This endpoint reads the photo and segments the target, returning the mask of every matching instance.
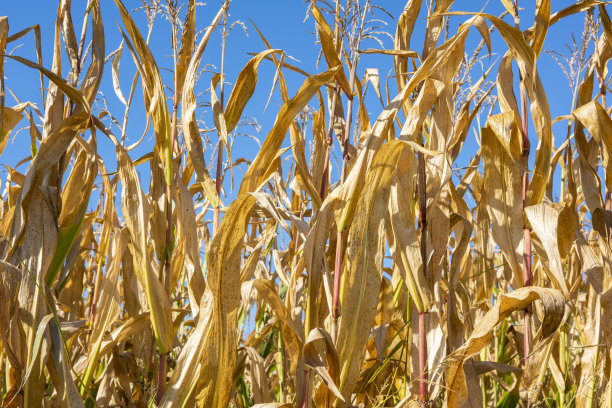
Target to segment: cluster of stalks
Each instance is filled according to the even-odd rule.
[[[0,206],[0,399],[3,407],[330,407],[459,407],[612,406],[612,210],[612,121],[606,99],[610,78],[606,66],[612,55],[612,25],[603,0],[583,0],[558,11],[552,1],[500,0],[501,16],[484,9],[455,10],[452,0],[408,0],[402,8],[385,10],[373,0],[307,1],[305,6],[319,51],[317,72],[306,72],[266,38],[274,27],[252,25],[262,43],[234,78],[228,65],[240,51],[225,47],[233,26],[229,0],[205,7],[194,0],[145,0],[141,10],[129,11],[121,1],[88,0],[80,27],[74,26],[71,0],[59,0],[53,38],[45,38],[39,26],[14,27],[11,17],[0,17],[0,154],[5,168]],[[245,147],[245,113],[263,114],[252,101],[265,95],[258,67],[268,64],[275,72],[268,98],[281,101],[272,121],[263,120],[265,135],[255,155]],[[558,61],[572,94],[570,109],[553,119],[545,85],[538,72],[538,60]],[[583,40],[567,47],[571,55],[542,50],[563,48],[547,35],[551,26],[584,16]],[[4,69],[8,65],[36,73],[42,92],[39,100],[20,101],[27,83]],[[10,152],[21,129],[29,131],[31,155],[18,162]],[[107,7],[119,12],[120,45],[109,50]],[[149,44],[153,30],[168,30],[171,41],[171,66],[162,50]],[[120,61],[136,70],[125,96],[120,73]],[[34,38],[36,58],[25,58],[17,45]],[[554,122],[567,121],[566,140],[552,137]],[[52,43],[52,66],[43,66],[43,44]],[[388,59],[394,70],[384,79],[375,64]],[[147,13],[147,34],[135,23],[134,14]],[[469,49],[469,32],[481,38],[477,47]],[[204,51],[217,47],[219,62]],[[422,29],[422,50],[413,38]],[[287,78],[297,82],[290,95]]]

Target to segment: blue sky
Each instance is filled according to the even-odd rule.
[[[250,58],[249,54],[261,51],[265,48],[249,20],[255,23],[275,48],[279,48],[298,60],[291,63],[312,74],[325,70],[325,61],[316,67],[319,46],[315,45],[314,20],[311,16],[305,21],[307,5],[300,0],[232,0],[228,22],[242,21],[247,27],[248,35],[237,25],[230,35],[226,47],[226,101],[240,70]],[[44,66],[51,67],[53,39],[57,2],[48,0],[35,0],[11,2],[5,0],[0,13],[9,16],[10,34],[37,23],[41,26]],[[263,140],[271,128],[280,104],[280,95],[276,89],[269,107],[264,111],[274,76],[273,64],[264,60],[259,68],[259,80],[255,94],[244,111],[244,115],[258,118],[260,129],[245,126],[239,130]],[[550,56],[543,53],[538,63],[538,68],[547,93],[553,117],[569,114],[571,95],[568,83],[561,70]],[[38,73],[9,59],[6,63],[6,85],[21,99],[41,103]],[[583,13],[569,18],[550,28],[544,48],[568,54],[564,44],[572,42],[571,33],[580,41],[583,25]],[[160,68],[172,67],[171,48],[169,37],[170,25],[162,15],[157,17],[150,45]],[[123,26],[113,1],[107,0],[101,2],[106,38],[106,55],[118,48],[121,38],[117,24]],[[0,159],[0,163],[12,166],[30,154],[28,129],[22,129],[10,142]],[[134,105],[128,127],[128,143],[136,141],[140,136],[145,123],[140,84],[136,89]],[[362,78],[366,68],[375,67],[379,69],[383,89],[388,75],[392,75],[392,57],[363,55],[358,67],[358,77]],[[101,88],[112,114],[120,120],[123,116],[123,106],[113,92],[110,63],[106,66]],[[499,0],[483,1],[457,0],[451,10],[478,11],[485,7],[486,12],[498,15],[504,10]],[[203,57],[201,67],[208,63],[211,71],[220,71],[220,35],[218,29],[211,39]],[[377,16],[387,23],[386,30],[393,35],[397,19],[406,2],[394,0],[382,0],[373,3],[387,8],[394,20],[379,12]],[[123,93],[127,96],[135,69],[127,48],[124,49],[120,72]],[[252,159],[258,150],[257,143],[250,138],[238,136],[232,158],[245,157]],[[206,27],[220,6],[221,0],[212,0],[197,10],[197,26],[200,30]],[[472,132],[455,166],[466,166],[478,148]],[[99,137],[99,150],[110,172],[114,170],[114,150],[110,142]],[[13,53],[35,60],[33,35],[29,35],[19,41],[20,47]],[[86,1],[74,1],[72,14],[76,33],[80,33]],[[422,48],[425,19],[419,18],[412,40],[412,48],[420,53]],[[528,28],[533,22],[533,1],[519,1],[529,6],[521,14],[521,28]],[[381,109],[371,89],[367,98],[371,123],[375,121]],[[285,71],[290,94],[294,94],[304,79],[301,75]],[[501,57],[507,48],[499,36],[494,33],[492,62]],[[153,139],[152,132],[142,145],[132,153],[134,160],[152,149]],[[565,138],[566,121],[554,125],[555,146],[559,146]],[[132,14],[144,34],[147,30],[146,20],[143,10]],[[454,34],[457,28],[467,17],[458,15],[450,20],[450,35]],[[472,49],[481,37],[474,29],[470,34],[466,50]],[[196,88],[196,93],[204,91],[209,85],[210,74],[206,74]],[[554,0],[553,12],[572,4],[572,0]],[[202,108],[196,115],[204,115],[205,128],[214,129],[211,119]],[[146,186],[148,165],[142,165],[137,168]],[[124,3],[129,10],[141,6],[141,1],[129,0]],[[361,48],[381,48],[375,41],[367,41]],[[537,146],[537,139],[532,129],[532,160]],[[382,37],[385,48],[392,48],[392,39]],[[390,79],[391,95],[396,94],[395,81]],[[7,93],[7,105],[11,106],[16,101]],[[0,179],[5,180],[6,171],[0,167]],[[169,74],[162,69],[162,75],[171,83]],[[205,154],[212,164],[210,147]],[[488,79],[495,81],[495,68]],[[209,101],[209,94],[203,94],[202,101]],[[209,136],[216,142],[215,133],[210,131]],[[22,121],[18,128],[26,127],[27,121]],[[240,171],[236,169],[237,183],[240,179]],[[18,169],[25,173],[27,164]],[[16,44],[10,44],[7,50],[11,51]],[[229,189],[228,176],[224,186]],[[68,72],[66,63],[63,74]],[[289,145],[288,137],[284,146]]]

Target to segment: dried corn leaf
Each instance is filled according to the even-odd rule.
[[[25,65],[38,70],[44,75],[65,94],[77,104],[82,109],[89,114],[91,113],[90,105],[83,93],[70,84],[59,75],[52,71],[45,68],[41,65],[24,58],[17,56],[5,56],[15,60]],[[47,118],[47,114],[45,111],[45,118]]]
[[[119,78],[119,67],[125,41],[122,40],[119,47],[114,53],[112,60],[112,73],[113,87],[116,95],[119,100],[127,107],[128,103],[122,93]]]
[[[398,20],[394,41],[394,50],[405,51],[410,50],[410,44],[415,24],[421,8],[422,0],[408,0]],[[408,74],[408,56],[394,55],[394,68],[397,85],[397,89],[403,89],[408,81],[407,72]]]
[[[158,154],[163,165],[166,184],[171,185],[172,175],[172,155],[170,143],[170,121],[164,88],[159,69],[145,40],[121,0],[114,0],[130,38],[121,30],[124,39],[131,53],[142,80],[144,105],[147,115],[151,119],[156,137],[155,149]]]
[[[195,328],[190,334],[187,340],[183,346],[177,359],[175,368],[171,377],[168,383],[162,399],[158,405],[162,408],[168,408],[177,406],[184,407],[191,396],[196,386],[198,380],[197,376],[198,370],[202,363],[202,358],[206,351],[205,344],[210,341],[210,336],[214,335],[212,320],[214,319],[213,314],[213,297],[210,291],[206,290],[199,302],[201,316]]]
[[[368,337],[373,324],[378,302],[378,294],[381,285],[385,235],[385,220],[388,216],[388,203],[392,177],[402,151],[408,145],[398,139],[383,145],[375,156],[371,170],[365,183],[366,187],[358,202],[355,221],[349,231],[347,247],[346,266],[344,274],[342,292],[342,309],[351,313],[342,315],[338,331],[337,346],[341,368],[340,379],[340,390],[345,399],[349,400],[358,377],[361,361],[366,349]]]
[[[316,5],[315,1],[311,1],[311,12],[317,23],[319,36],[323,53],[329,69],[334,69],[335,67],[342,66],[339,57],[342,51],[337,48],[341,46],[339,44],[335,44],[333,32],[325,20],[324,16]],[[341,68],[336,70],[336,80],[349,99],[353,99],[353,94],[348,80],[343,68]]]
[[[536,6],[536,12],[534,24],[534,37],[533,41],[532,46],[537,57],[540,53],[543,47],[544,42],[550,22],[551,4],[551,0],[538,0]]]
[[[25,106],[22,107],[18,105],[18,106],[12,108],[8,107],[1,107],[2,118],[2,122],[0,126],[0,156],[5,149],[10,137],[11,132],[16,125],[21,121],[22,117],[22,113]]]
[[[177,65],[176,78],[175,82],[177,87],[175,91],[177,101],[180,101],[186,76],[186,72],[191,60],[195,42],[196,8],[197,4],[195,0],[189,0],[188,7],[181,37],[181,45],[179,51],[179,60]]]
[[[325,385],[340,401],[345,401],[337,386],[339,379],[339,363],[336,349],[330,335],[324,330],[320,328],[315,328],[309,334],[304,345],[303,353],[304,357],[304,364],[314,370],[318,374]]]
[[[252,281],[252,287],[257,290],[257,291],[274,311],[276,315],[291,331],[295,337],[301,344],[303,341],[302,336],[298,330],[296,324],[279,297],[276,289],[271,281],[262,279],[256,279]]]
[[[604,167],[606,175],[606,188],[612,192],[612,120],[604,109],[597,101],[593,101],[580,107],[571,114],[576,117],[595,139],[601,147],[602,155],[602,166]]]
[[[508,112],[488,117],[487,125],[482,129],[482,153],[484,165],[484,175],[485,189],[484,200],[492,225],[492,237],[503,253],[512,270],[513,280],[513,287],[518,288],[522,286],[523,257],[523,211],[521,198],[522,194],[522,178],[517,162],[520,158],[520,151],[518,130],[512,112]]]
[[[571,218],[564,214],[564,206],[545,202],[537,205],[531,206],[525,208],[525,213],[534,231],[539,238],[546,253],[545,255],[548,259],[548,268],[546,268],[549,276],[557,288],[567,297],[569,293],[564,273],[562,254],[567,256],[568,250],[572,244],[574,236],[574,230]]]
[[[539,142],[536,153],[535,164],[526,200],[529,205],[539,203],[544,195],[548,179],[548,173],[551,161],[553,134],[552,136],[552,121],[545,91],[536,69],[536,52],[526,42],[522,32],[494,16],[487,14],[480,14],[491,21],[504,39],[519,67],[522,77],[525,81],[527,93],[531,102],[530,106],[531,114]]]
[[[174,334],[171,312],[171,306],[167,295],[157,275],[153,270],[153,265],[150,258],[148,242],[149,234],[149,217],[150,211],[149,204],[140,186],[140,182],[133,164],[122,145],[116,145],[118,171],[122,186],[122,209],[133,249],[134,269],[139,280],[145,290],[151,313],[151,319],[158,349],[163,353],[170,351]]]
[[[284,103],[277,116],[273,127],[266,138],[258,154],[247,171],[240,186],[240,193],[246,192],[255,191],[258,186],[271,175],[275,166],[272,166],[276,159],[288,128],[292,124],[295,117],[306,105],[322,85],[331,80],[341,67],[338,66],[330,70],[307,78],[293,98]]]
[[[210,89],[211,103],[213,115],[213,121],[217,130],[219,137],[226,149],[228,156],[229,163],[231,161],[231,151],[229,143],[228,134],[228,130],[226,124],[226,119],[219,101],[216,94],[216,87],[221,77],[221,74],[215,74],[211,79],[211,85]]]
[[[332,201],[339,201],[341,205],[336,206],[336,219],[340,231],[349,227],[353,219],[356,202],[360,196],[361,190],[374,155],[389,132],[398,111],[415,88],[419,84],[430,76],[432,71],[436,69],[450,59],[461,59],[463,54],[463,46],[470,28],[473,23],[473,18],[459,27],[457,34],[440,46],[435,48],[398,94],[380,115],[375,124],[371,133],[366,140],[364,148],[359,152],[358,156],[345,181],[341,186],[333,191],[325,200],[323,206]],[[428,88],[431,93],[437,88],[433,86]],[[420,91],[425,93],[425,86]]]
[[[103,24],[101,15],[100,4],[97,0],[90,3],[90,10],[92,17],[92,42],[91,46],[92,52],[92,60],[87,71],[85,76],[82,81],[81,91],[90,106],[94,103],[96,97],[101,83],[105,62],[105,38]]]
[[[236,83],[225,108],[224,114],[227,126],[227,132],[231,132],[236,126],[248,101],[254,93],[257,82],[257,70],[262,59],[273,53],[281,52],[278,50],[270,49],[261,52],[249,61],[241,71],[236,81]]]
[[[61,206],[62,211],[59,216],[58,225],[59,229],[58,234],[58,245],[50,267],[46,274],[45,280],[48,286],[52,285],[71,248],[80,232],[83,221],[97,174],[97,169],[95,161],[95,156],[83,149],[79,154],[64,188],[61,197],[62,201]]]
[[[305,154],[305,141],[301,130],[295,121],[290,127],[290,140],[291,138],[293,156],[295,160],[297,170],[300,176],[300,181],[310,196],[315,207],[320,208],[322,201],[318,190],[313,182],[312,176],[308,170]]]
[[[546,329],[542,336],[546,337],[554,332],[561,321],[564,310],[564,302],[562,293],[558,290],[531,286],[518,289],[512,292],[500,296],[496,303],[483,317],[478,323],[466,343],[449,355],[445,360],[446,372],[447,404],[449,408],[461,407],[468,403],[470,396],[466,384],[465,374],[463,370],[464,362],[470,357],[476,354],[491,342],[493,328],[514,311],[523,309],[534,301],[540,299],[547,313],[543,317],[543,325]]]
[[[203,357],[207,368],[201,372],[198,380],[196,401],[200,406],[215,407],[226,407],[232,392],[234,385],[232,374],[236,363],[236,355],[235,351],[238,343],[238,338],[236,329],[241,296],[240,289],[240,270],[243,241],[256,199],[252,195],[243,193],[231,204],[222,220],[217,233],[213,238],[209,251],[207,282],[213,296],[212,317],[210,333],[204,345],[205,353]]]
[[[220,199],[218,196],[215,185],[207,169],[202,148],[202,142],[195,116],[196,102],[194,91],[195,84],[197,77],[199,65],[204,51],[211,35],[215,29],[223,13],[227,6],[226,2],[223,7],[216,14],[203,36],[189,63],[184,81],[182,97],[182,125],[188,152],[192,164],[195,170],[198,180],[202,185],[208,199],[215,208],[219,205]]]
[[[410,209],[405,205],[399,204],[405,202],[407,196],[399,197],[400,188],[394,186],[391,191],[391,196],[389,202],[390,222],[394,243],[394,250],[391,251],[395,256],[404,281],[418,310],[422,312],[428,311],[432,306],[433,298],[423,271],[423,264],[416,230],[414,222],[414,215],[410,213]]]

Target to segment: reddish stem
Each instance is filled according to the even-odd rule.
[[[159,366],[157,372],[157,383],[156,402],[158,406],[161,401],[163,394],[165,386],[166,374],[167,358],[168,354],[160,354],[159,359]]]
[[[426,190],[426,178],[425,159],[423,153],[419,151],[418,156],[418,178],[419,200],[419,215],[420,245],[420,251],[422,260],[423,274],[427,277],[427,232],[426,207],[427,203]],[[428,389],[427,385],[428,377],[427,357],[426,328],[426,318],[427,312],[419,312],[419,375],[419,401],[424,404],[428,399]]]
[[[419,312],[419,318],[418,322],[419,326],[419,369],[420,373],[419,382],[419,402],[424,403],[428,400],[428,390],[427,383],[428,379],[427,364],[427,352],[426,335],[425,337],[426,329],[426,313]]]
[[[530,229],[527,223],[526,216],[524,211],[526,204],[527,192],[529,185],[528,163],[530,150],[530,144],[528,136],[527,99],[525,84],[523,76],[521,72],[520,79],[521,117],[521,128],[523,139],[522,164],[523,165],[522,174],[522,195],[523,217],[525,221],[524,226],[524,287],[530,286],[532,282],[532,263]],[[527,364],[527,360],[530,350],[530,346],[532,338],[530,322],[531,309],[528,305],[524,311],[524,363]],[[514,17],[515,27],[520,30],[519,24],[518,1],[514,0]]]
[[[225,78],[224,74],[225,60],[225,45],[227,33],[227,8],[225,8],[223,16],[222,46],[221,63],[220,94],[220,103],[221,109],[223,109],[224,103],[224,86]],[[215,184],[218,199],[220,200],[222,183],[223,159],[223,144],[220,137],[219,138],[217,148],[218,148]],[[215,235],[219,227],[220,213],[219,203],[214,207],[213,220],[213,236]]]
[[[532,284],[532,251],[530,234],[531,230],[526,221],[526,216],[524,211],[526,204],[527,196],[527,192],[529,185],[528,162],[530,150],[530,144],[528,136],[527,101],[524,80],[521,75],[520,82],[521,105],[522,123],[523,144],[522,161],[523,165],[522,176],[522,204],[525,223],[524,228],[524,286],[527,287]],[[524,349],[525,365],[527,360],[530,350],[530,346],[532,339],[530,320],[531,310],[530,306],[526,306],[524,313]]]
[[[302,399],[301,408],[307,408],[308,406],[308,392],[309,374],[309,370],[305,369],[304,368],[304,372],[302,384]]]

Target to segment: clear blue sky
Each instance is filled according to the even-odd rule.
[[[264,46],[248,19],[252,19],[274,47],[282,49],[289,55],[299,60],[290,62],[312,74],[325,70],[325,61],[316,67],[319,46],[314,44],[314,20],[311,16],[305,21],[307,5],[300,0],[233,0],[230,10],[229,23],[240,20],[248,27],[248,37],[239,26],[231,34],[227,41],[226,78],[232,84],[241,69],[251,57],[247,54],[262,51]],[[51,67],[53,39],[57,2],[49,0],[5,1],[0,13],[8,16],[11,34],[34,24],[41,24],[44,66]],[[240,130],[263,140],[271,128],[280,103],[280,97],[277,89],[268,108],[264,113],[264,107],[274,78],[274,66],[264,60],[259,71],[259,81],[255,94],[244,111],[245,116],[257,117],[261,128],[259,134],[254,128],[246,127]],[[547,93],[553,118],[569,113],[571,97],[569,86],[561,70],[550,56],[543,53],[538,64],[539,71]],[[11,60],[6,60],[6,85],[21,99],[41,103],[38,73]],[[568,18],[550,29],[543,49],[568,53],[564,45],[571,42],[571,32],[580,40],[584,14]],[[158,16],[150,45],[159,66],[168,68],[172,67],[171,48],[169,37],[170,25],[162,16]],[[106,38],[106,55],[118,48],[121,38],[117,24],[123,26],[113,1],[107,0],[101,2]],[[30,154],[28,129],[22,129],[0,157],[0,163],[12,166]],[[358,77],[362,78],[366,68],[375,67],[379,69],[383,89],[387,75],[392,75],[392,57],[364,55],[358,67]],[[136,89],[135,105],[128,125],[128,143],[137,141],[145,124],[140,85]],[[105,96],[110,112],[121,121],[123,116],[123,106],[113,92],[110,63],[105,68],[101,90]],[[485,11],[498,16],[503,9],[499,0],[483,1],[457,0],[453,6],[452,11],[479,11],[486,4]],[[201,65],[210,64],[210,71],[220,71],[220,35],[218,29],[210,40]],[[402,0],[382,0],[373,3],[384,7],[393,15],[394,20],[379,12],[377,16],[387,23],[387,29],[393,36],[397,19],[405,4]],[[120,72],[123,93],[127,96],[135,69],[127,48],[124,49]],[[200,31],[206,27],[221,5],[221,0],[211,0],[197,10],[197,26]],[[252,159],[257,151],[257,143],[247,137],[238,137],[232,158],[245,157]],[[99,136],[99,151],[107,163],[108,171],[114,171],[114,150],[108,141]],[[478,149],[472,131],[466,146],[455,166],[465,166]],[[34,37],[30,34],[18,42],[22,46],[13,53],[34,60]],[[73,1],[73,17],[75,32],[79,35],[86,1]],[[521,27],[527,29],[533,22],[533,1],[520,0],[528,7],[522,12]],[[422,18],[418,21],[412,41],[413,49],[420,53],[423,42],[422,33],[425,22]],[[304,79],[301,75],[286,71],[290,95],[298,89]],[[368,104],[371,123],[375,121],[381,109],[370,89]],[[501,57],[507,48],[496,33],[493,37],[493,60]],[[554,125],[555,145],[559,146],[565,138],[566,121]],[[131,157],[136,158],[152,149],[153,140],[151,135]],[[144,11],[131,14],[145,34],[147,29]],[[450,28],[451,36],[467,17],[459,16],[451,18]],[[553,12],[574,3],[570,0],[554,0]],[[210,75],[205,75],[196,89],[196,93],[204,91],[209,85]],[[479,34],[473,29],[467,45],[468,50],[480,40]],[[141,6],[141,1],[125,0],[126,8],[131,9]],[[148,165],[137,168],[146,186]],[[369,40],[361,48],[380,48],[375,42]],[[392,48],[392,39],[383,37],[384,48]],[[203,115],[207,128],[214,128],[209,115]],[[531,130],[533,158],[537,140]],[[15,101],[7,91],[7,105],[12,106]],[[395,94],[395,81],[391,79],[391,96]],[[6,171],[0,167],[0,179],[5,180]],[[205,154],[209,160],[213,150],[208,149]],[[496,73],[495,68],[489,78],[494,81]],[[68,71],[64,54],[64,75]],[[22,121],[18,128],[26,127],[28,122]],[[20,166],[19,170],[24,173],[27,166]],[[10,44],[7,50],[11,51],[16,44]],[[227,85],[226,96],[231,90],[231,85]],[[229,189],[229,176],[224,185]],[[202,101],[210,101],[207,93]],[[215,141],[215,132],[208,134]],[[163,72],[170,85],[169,75]],[[241,174],[237,171],[237,183]],[[202,108],[197,114],[204,114]]]

